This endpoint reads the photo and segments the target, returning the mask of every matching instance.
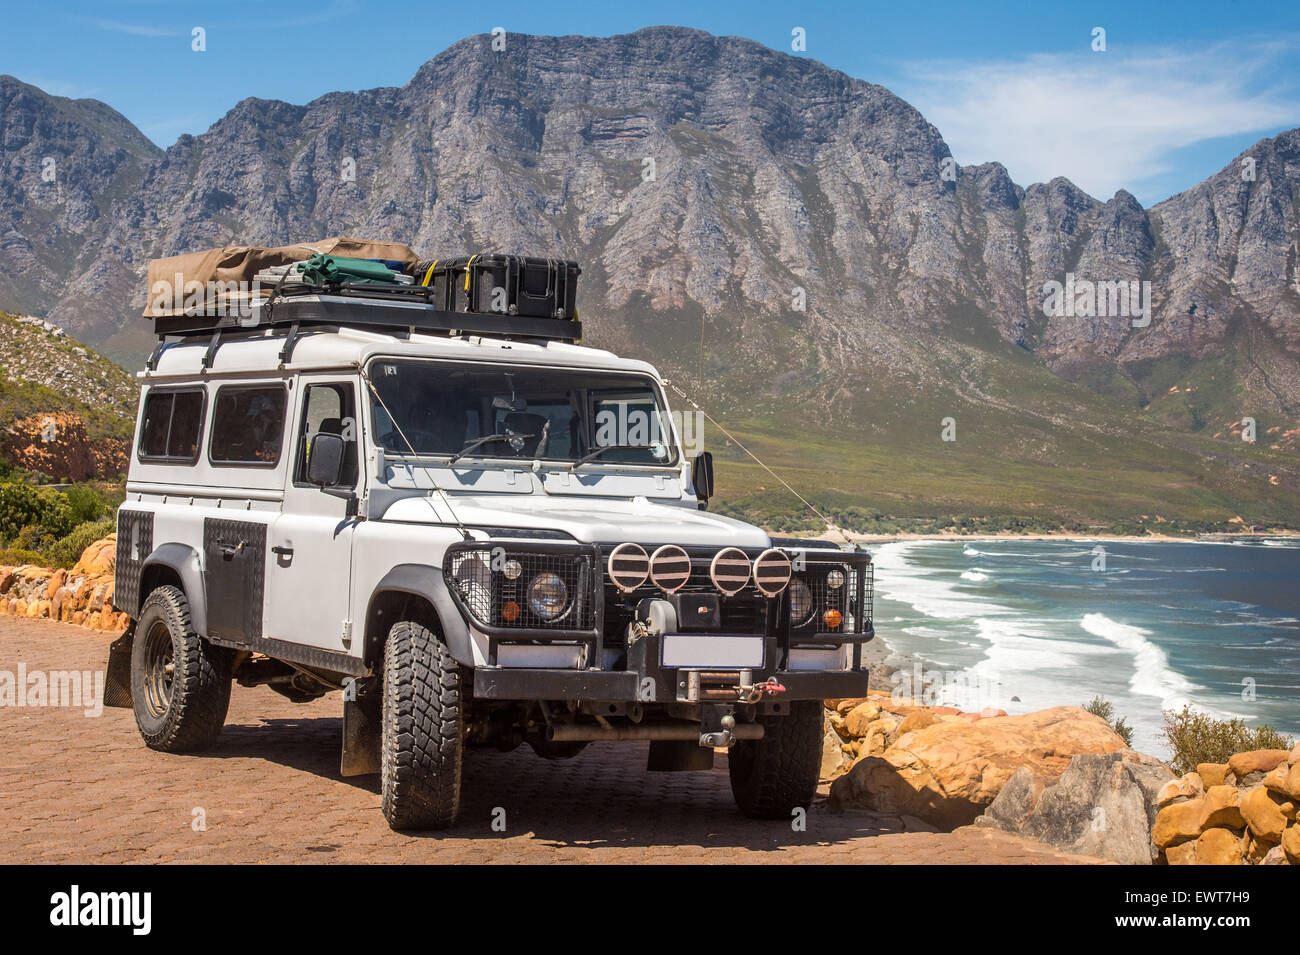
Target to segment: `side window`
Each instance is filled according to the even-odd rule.
[[[338,434],[344,439],[345,449],[339,486],[352,487],[357,482],[358,441],[354,389],[350,383],[309,384],[305,390],[302,420],[297,443],[297,457],[294,474],[295,483],[305,484],[312,439],[319,433]]]
[[[197,459],[200,438],[202,430],[205,395],[202,390],[166,390],[150,389],[145,397],[144,412],[140,430],[138,454],[141,459],[163,462],[192,463]]]
[[[286,392],[282,386],[232,386],[219,387],[215,400],[212,433],[208,456],[214,464],[238,464],[271,467],[279,462],[285,422]]]

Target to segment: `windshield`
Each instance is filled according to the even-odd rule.
[[[551,367],[538,368],[430,361],[382,359],[372,363],[369,375],[377,396],[371,401],[375,439],[387,452],[450,455],[464,452],[466,457],[538,459],[575,462],[603,448],[607,449],[591,460],[593,464],[612,463],[664,466],[676,463],[673,433],[653,382],[648,376]]]

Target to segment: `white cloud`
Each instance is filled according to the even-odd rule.
[[[959,164],[1002,161],[1015,181],[1026,185],[1064,175],[1093,196],[1108,198],[1121,187],[1140,194],[1142,184],[1163,176],[1175,166],[1172,152],[1199,142],[1225,136],[1255,133],[1300,123],[1300,104],[1278,81],[1275,66],[1300,46],[1294,38],[1256,43],[1225,43],[1193,51],[1165,49],[1033,56],[1012,62],[931,62],[908,65],[896,90],[940,130]]]

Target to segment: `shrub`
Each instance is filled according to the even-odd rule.
[[[38,525],[29,525],[22,528],[11,542],[15,548],[32,551],[39,550],[46,537],[44,530]]]
[[[113,532],[115,526],[112,520],[83,522],[70,533],[46,548],[45,553],[52,567],[70,568],[74,565],[87,547]]]
[[[1132,746],[1133,729],[1123,717],[1115,718],[1113,704],[1100,696],[1096,696],[1087,704],[1083,705],[1084,710],[1105,720],[1122,739],[1127,746]]]
[[[82,484],[71,486],[64,494],[72,511],[73,519],[77,525],[95,521],[101,518],[105,512],[105,505],[101,497],[92,487]]]
[[[36,552],[19,548],[0,548],[0,566],[7,566],[30,565],[45,566],[45,560],[44,556]]]
[[[1263,749],[1292,749],[1294,740],[1279,733],[1267,723],[1252,729],[1241,719],[1220,720],[1196,710],[1185,704],[1181,711],[1163,710],[1165,725],[1161,734],[1170,746],[1172,753],[1171,767],[1176,774],[1182,774],[1194,771],[1200,762],[1225,763],[1235,753]]]
[[[67,534],[78,524],[73,515],[73,510],[66,496],[50,489],[36,488],[24,483],[11,482],[0,484],[0,538],[13,541],[26,527],[33,526],[39,528],[42,536],[49,538],[58,538]]]

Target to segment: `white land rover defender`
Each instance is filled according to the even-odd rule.
[[[713,485],[711,455],[688,457],[667,410],[665,383],[650,365],[578,345],[579,322],[447,311],[413,295],[347,285],[279,290],[246,321],[179,317],[156,321],[161,343],[145,369],[125,502],[118,512],[115,605],[134,621],[110,653],[108,704],[132,707],[146,745],[169,753],[200,750],[217,740],[233,684],[268,687],[298,703],[343,691],[342,774],[380,773],[384,814],[394,829],[443,829],[457,820],[463,750],[472,746],[509,749],[527,742],[542,758],[567,759],[592,741],[648,741],[650,770],[709,769],[717,747],[728,747],[731,788],[741,812],[758,818],[785,817],[812,800],[820,771],[823,699],[865,695],[869,678],[859,648],[873,637],[871,558],[821,542],[773,539],[756,527],[704,510]],[[602,442],[597,423],[634,412],[653,417],[662,436],[658,441]]]

